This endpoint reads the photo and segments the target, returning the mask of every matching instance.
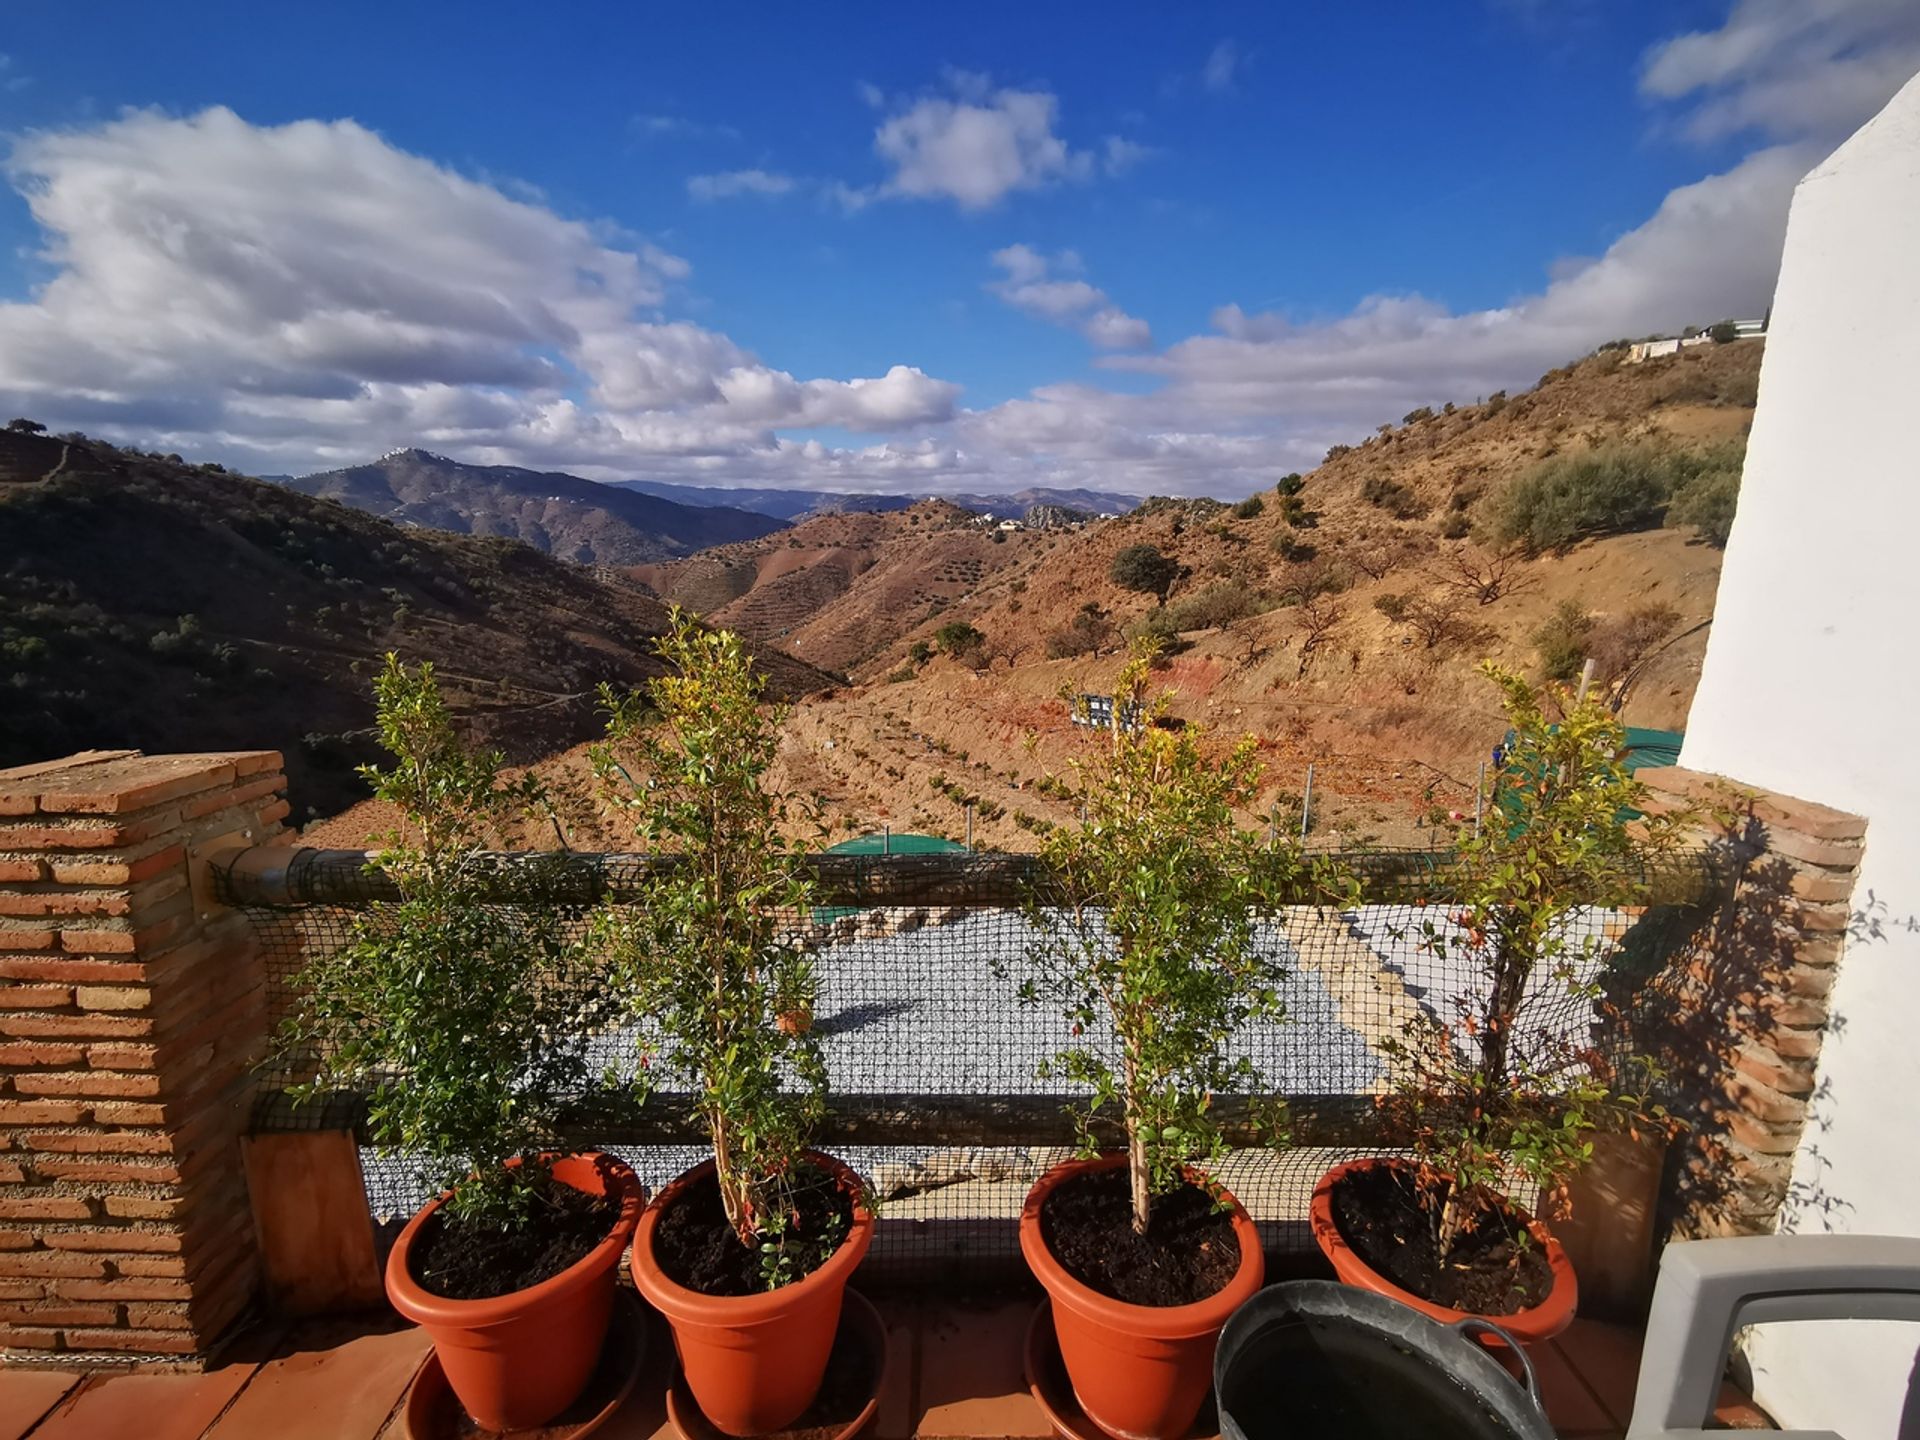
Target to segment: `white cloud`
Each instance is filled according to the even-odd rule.
[[[990,209],[1015,192],[1127,173],[1158,152],[1152,147],[1116,134],[1104,137],[1098,148],[1076,149],[1056,133],[1058,98],[1045,90],[997,88],[989,75],[948,67],[937,92],[891,98],[867,81],[857,87],[863,102],[885,113],[874,130],[873,149],[889,172],[879,182],[860,184],[841,179],[814,179],[755,169],[691,177],[688,194],[699,202],[749,195],[783,195],[802,188],[851,215],[887,199],[951,200],[968,212]]]
[[[725,335],[658,314],[689,265],[641,237],[574,219],[399,150],[352,121],[258,127],[217,108],[186,119],[139,111],[91,129],[32,133],[15,142],[6,170],[43,232],[52,279],[29,299],[0,303],[0,404],[55,424],[276,470],[362,457],[407,442],[540,464],[563,456],[612,475],[661,455],[706,464],[782,455],[777,429],[828,426],[866,432],[940,423],[954,415],[959,387],[901,363],[875,378],[801,380],[765,364]]]
[[[1737,0],[1720,28],[1677,36],[1652,47],[1643,61],[1642,93],[1657,100],[1692,103],[1678,122],[1685,133],[1699,140],[1712,140],[1754,129],[1781,138],[1815,137],[1837,141],[1883,105],[1920,67],[1920,5],[1911,0]]]
[[[1059,103],[1053,94],[1040,90],[993,89],[985,76],[951,71],[948,77],[951,93],[924,96],[882,120],[874,135],[874,151],[890,167],[890,176],[877,190],[886,196],[952,200],[965,210],[989,209],[1011,193],[1092,176],[1098,163],[1093,152],[1072,149],[1054,130]]]
[[[1108,136],[1104,143],[1103,166],[1107,174],[1115,175],[1123,174],[1159,152],[1156,148],[1129,140],[1119,136]]]
[[[685,139],[690,140],[708,139],[739,140],[741,131],[731,125],[700,121],[672,113],[643,113],[633,116],[629,123],[629,130],[637,138],[647,140]]]
[[[1776,273],[1790,189],[1817,156],[1805,148],[1774,148],[1754,155],[1731,171],[1673,191],[1649,220],[1614,243],[1603,256],[1550,283],[1544,290],[1497,309],[1456,314],[1418,295],[1371,297],[1348,315],[1329,322],[1300,323],[1227,305],[1214,312],[1215,334],[1186,339],[1157,356],[1108,358],[1103,365],[1161,376],[1168,386],[1157,399],[1195,418],[1217,422],[1281,414],[1325,434],[1352,434],[1372,423],[1442,399],[1465,400],[1523,383],[1610,338],[1758,313],[1765,306]]]
[[[1063,252],[1050,259],[1026,244],[1014,244],[991,254],[990,261],[1004,272],[1002,278],[987,283],[986,288],[1013,307],[1052,323],[1077,329],[1096,345],[1106,349],[1142,349],[1152,344],[1149,324],[1113,305],[1104,291],[1081,278],[1061,278],[1061,270],[1071,275],[1080,269],[1080,258],[1073,252]]]
[[[1231,39],[1222,39],[1211,51],[1201,73],[1201,83],[1209,92],[1224,93],[1233,91],[1236,87],[1237,72],[1245,66],[1246,58]]]
[[[791,176],[756,168],[690,177],[687,182],[688,195],[696,201],[706,201],[739,196],[777,197],[791,192],[801,183]]]

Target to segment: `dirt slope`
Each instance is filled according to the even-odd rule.
[[[873,657],[916,627],[933,628],[951,605],[977,594],[990,578],[1043,549],[1060,531],[992,531],[971,513],[944,501],[931,499],[892,513],[826,513],[765,539],[717,547],[680,562],[636,567],[626,572],[664,597],[756,640],[771,643],[828,670],[847,670]]]

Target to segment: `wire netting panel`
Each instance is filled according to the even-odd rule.
[[[1045,884],[1029,857],[953,856],[816,859],[819,904],[791,924],[812,951],[818,987],[813,1019],[832,1081],[830,1115],[817,1140],[866,1175],[884,1204],[869,1267],[882,1278],[1018,1261],[1017,1215],[1030,1183],[1072,1150],[1071,1085],[1037,1074],[1041,1061],[1067,1047],[1105,1045],[1052,1010],[1020,1002],[1023,962],[1037,933],[1020,902]],[[1389,1043],[1419,1014],[1452,1025],[1483,979],[1434,933],[1451,936],[1445,855],[1355,856],[1367,902],[1345,913],[1298,904],[1261,918],[1256,942],[1284,967],[1285,1022],[1250,1025],[1232,1043],[1261,1073],[1265,1095],[1287,1099],[1290,1119],[1285,1146],[1236,1149],[1219,1176],[1254,1215],[1272,1252],[1312,1249],[1304,1220],[1314,1183],[1339,1158],[1383,1149],[1373,1102],[1390,1084]],[[380,911],[381,879],[364,872],[364,857],[308,851],[262,881],[230,873],[227,892],[253,920],[265,956],[272,1007],[284,1013],[307,958],[334,950]],[[1566,924],[1582,980],[1627,984],[1659,967],[1688,929],[1672,922],[1715,891],[1711,869],[1696,858],[1645,881],[1652,909],[1575,911]],[[641,1108],[583,1106],[578,1132],[555,1136],[556,1143],[609,1149],[627,1159],[650,1187],[662,1186],[704,1154],[686,1106],[659,1095]],[[594,903],[624,903],[646,862],[623,856],[579,856],[569,876],[544,875],[541,893],[525,893],[512,857],[501,857],[501,904],[558,907],[580,924]],[[658,1045],[652,1025],[609,1009],[604,992],[579,996],[580,1028],[552,1043],[580,1047],[595,1071],[630,1078]],[[257,1130],[363,1127],[356,1096],[295,1105],[284,1090],[304,1078],[296,1058],[280,1057],[267,1070],[253,1122]],[[1605,1043],[1614,1009],[1535,977],[1532,1022],[1573,1042]],[[428,1197],[428,1183],[405,1158],[364,1151],[370,1205],[378,1218],[406,1216]],[[1252,1139],[1232,1100],[1221,1100],[1230,1137]]]

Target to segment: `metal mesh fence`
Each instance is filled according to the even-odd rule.
[[[833,1082],[829,1118],[816,1140],[866,1175],[884,1202],[869,1268],[898,1277],[1017,1259],[1017,1215],[1028,1186],[1074,1142],[1070,1086],[1037,1078],[1038,1062],[1072,1044],[1098,1044],[1051,1010],[1021,1004],[1017,991],[1032,930],[1021,903],[1048,882],[1033,856],[963,855],[812,857],[817,906],[793,921],[812,949],[818,989],[813,1017]],[[1263,1076],[1264,1096],[1288,1101],[1287,1144],[1236,1149],[1219,1176],[1259,1221],[1270,1254],[1312,1249],[1305,1221],[1313,1184],[1336,1159],[1389,1147],[1374,1105],[1391,1080],[1387,1043],[1421,1012],[1449,1022],[1480,980],[1466,958],[1428,942],[1428,928],[1450,930],[1451,866],[1442,852],[1342,856],[1362,880],[1363,903],[1348,912],[1286,904],[1261,920],[1257,939],[1285,965],[1285,1023],[1250,1026],[1233,1041]],[[336,949],[392,895],[359,851],[249,851],[223,876],[228,898],[252,919],[264,951],[272,1010],[284,1013],[307,958]],[[1576,909],[1567,921],[1582,974],[1616,994],[1632,989],[1672,958],[1720,883],[1706,855],[1691,855],[1641,878],[1642,905],[1623,910]],[[582,1106],[578,1132],[554,1137],[562,1145],[590,1145],[620,1154],[655,1188],[701,1158],[700,1136],[682,1096],[657,1096],[643,1108]],[[555,908],[578,924],[597,903],[630,903],[649,861],[633,855],[572,855],[560,864],[501,855],[495,904]],[[596,1072],[628,1077],[655,1043],[649,1024],[605,1009],[605,995],[581,995],[579,1033],[555,1041],[582,1047]],[[285,1090],[306,1076],[285,1056],[268,1068],[252,1124],[259,1130],[364,1127],[355,1096],[296,1105]],[[1568,998],[1566,987],[1538,977],[1528,998],[1530,1028],[1605,1046],[1619,1027],[1615,1007]],[[371,1207],[376,1217],[405,1216],[426,1199],[427,1185],[402,1156],[385,1156],[363,1151]],[[1220,1102],[1233,1135],[1237,1102]]]

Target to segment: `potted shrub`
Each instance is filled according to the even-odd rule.
[[[1156,647],[1138,641],[1113,698],[1114,732],[1104,758],[1080,771],[1084,821],[1049,832],[1044,849],[1046,878],[1027,906],[1035,938],[1028,948],[1022,1000],[1060,1004],[1076,1038],[1040,1071],[1091,1087],[1087,1103],[1077,1111],[1083,1157],[1049,1170],[1033,1187],[1019,1220],[1022,1252],[1050,1298],[1062,1358],[1085,1415],[1108,1433],[1134,1437],[1178,1437],[1191,1424],[1208,1390],[1215,1341],[1224,1322],[1263,1282],[1264,1262],[1254,1225],[1239,1203],[1208,1175],[1227,1148],[1213,1113],[1214,1097],[1258,1079],[1249,1059],[1228,1057],[1227,1042],[1246,1022],[1281,1018],[1281,954],[1261,941],[1256,922],[1270,883],[1297,879],[1304,866],[1298,851],[1264,847],[1235,824],[1235,810],[1252,803],[1258,772],[1252,738],[1212,754],[1196,728],[1161,726],[1164,701],[1149,706],[1145,692]],[[1127,1141],[1124,1152],[1100,1155],[1095,1127],[1116,1110]]]
[[[1465,982],[1438,1014],[1422,1010],[1386,1048],[1394,1070],[1392,1092],[1381,1100],[1394,1130],[1409,1137],[1412,1156],[1337,1165],[1317,1186],[1312,1203],[1312,1234],[1342,1279],[1400,1300],[1442,1320],[1488,1316],[1525,1343],[1549,1337],[1572,1323],[1578,1283],[1564,1253],[1543,1222],[1514,1204],[1510,1191],[1523,1181],[1551,1198],[1592,1154],[1592,1134],[1602,1126],[1661,1123],[1657,1109],[1642,1102],[1652,1063],[1595,1037],[1603,1008],[1601,937],[1579,912],[1632,905],[1643,893],[1647,863],[1672,843],[1671,821],[1628,825],[1640,789],[1624,765],[1625,734],[1602,702],[1562,695],[1564,718],[1550,722],[1527,682],[1488,663],[1481,669],[1501,689],[1512,732],[1482,834],[1459,837],[1456,897],[1444,917],[1422,919],[1418,942]]]
[[[346,946],[308,961],[282,1044],[314,1067],[301,1095],[363,1091],[372,1141],[411,1162],[436,1196],[407,1224],[389,1256],[385,1285],[396,1309],[428,1330],[454,1395],[483,1429],[508,1430],[542,1424],[577,1398],[595,1368],[609,1322],[618,1258],[640,1215],[643,1196],[628,1167],[602,1154],[551,1154],[557,1108],[586,1078],[583,1052],[564,1037],[580,1034],[595,982],[590,958],[559,907],[498,904],[504,880],[538,887],[538,873],[507,875],[486,849],[505,825],[542,800],[534,779],[504,780],[500,755],[470,750],[459,741],[429,664],[409,671],[390,656],[376,684],[380,736],[394,763],[363,770],[377,797],[398,809],[402,821],[370,863],[401,896],[359,912]]]
[[[872,1212],[864,1188],[848,1166],[807,1148],[807,1136],[823,1112],[827,1072],[812,1028],[779,1024],[783,1012],[813,1009],[804,933],[814,903],[798,845],[783,834],[787,809],[763,784],[777,744],[777,718],[760,705],[763,684],[736,635],[704,630],[676,610],[658,649],[671,672],[648,687],[647,701],[610,697],[609,739],[597,758],[602,774],[632,782],[615,797],[631,813],[650,862],[640,905],[608,909],[604,922],[644,1034],[655,1051],[642,1071],[644,1091],[671,1086],[690,1095],[713,1155],[663,1191],[641,1219],[632,1252],[635,1283],[671,1324],[688,1389],[710,1422],[726,1434],[747,1435],[783,1428],[806,1410],[820,1388],[849,1278],[871,1242]]]

